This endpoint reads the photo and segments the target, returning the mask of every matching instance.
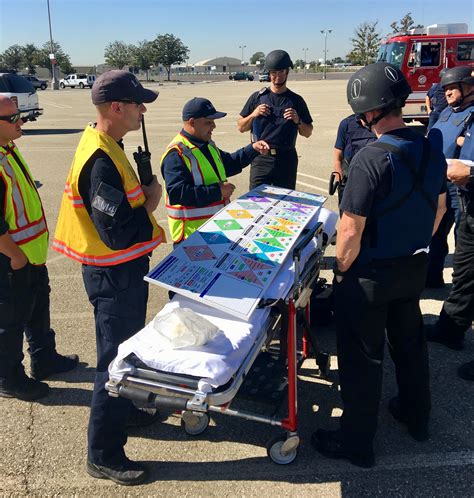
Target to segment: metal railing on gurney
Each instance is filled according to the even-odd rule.
[[[316,220],[302,233],[292,251],[292,258],[288,257],[249,321],[245,321],[177,294],[157,315],[168,313],[177,307],[188,307],[218,327],[223,332],[206,345],[195,348],[155,351],[152,322],[120,346],[118,356],[109,367],[110,381],[105,385],[111,396],[121,396],[146,405],[181,412],[183,429],[190,435],[201,434],[209,425],[209,412],[215,412],[281,427],[285,432],[272,439],[267,445],[267,452],[272,461],[279,464],[289,464],[296,458],[299,439],[297,432],[297,367],[313,352],[321,376],[325,376],[328,366],[329,355],[318,350],[314,334],[309,323],[311,294],[321,281],[319,277],[321,259],[325,249],[335,235],[335,213],[322,209],[330,233],[325,233],[323,222]],[[285,368],[284,382],[287,389],[287,416],[281,419],[276,415],[269,416],[231,408],[231,404],[258,358],[262,354],[269,354],[269,358],[279,358]],[[298,341],[298,329],[303,331],[302,341]],[[258,388],[255,397],[258,402]]]

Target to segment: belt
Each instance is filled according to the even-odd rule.
[[[269,150],[269,154],[273,156],[274,156],[288,152],[293,150],[293,148],[279,149],[281,148],[272,148]]]

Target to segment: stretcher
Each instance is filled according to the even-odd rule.
[[[213,412],[278,426],[283,431],[267,443],[267,454],[276,464],[289,464],[296,458],[299,441],[297,429],[297,370],[304,360],[313,354],[322,377],[327,373],[329,356],[318,349],[314,332],[309,322],[310,312],[310,297],[320,284],[320,268],[325,249],[334,239],[337,214],[322,208],[300,236],[289,257],[284,262],[278,274],[248,321],[241,319],[177,294],[157,315],[165,314],[177,307],[187,307],[216,325],[223,332],[204,346],[163,351],[156,350],[151,323],[121,345],[117,356],[109,368],[109,380],[105,387],[111,396],[120,396],[151,407],[171,409],[181,414],[181,425],[188,435],[199,435],[206,430]],[[284,393],[285,408],[268,415],[234,408],[232,404],[240,390],[247,390],[258,402],[260,389],[266,388],[264,378],[279,385],[280,392]],[[279,411],[286,412],[284,417],[278,416]],[[279,373],[279,379],[275,379],[275,370]],[[263,370],[268,370],[266,377]]]

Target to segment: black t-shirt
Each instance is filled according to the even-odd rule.
[[[367,218],[371,213],[373,205],[383,201],[390,194],[392,187],[392,167],[387,152],[378,148],[367,146],[356,154],[351,164],[348,180],[340,208],[344,211]],[[407,127],[391,131],[386,134],[408,141],[415,141],[420,139],[419,134]],[[427,174],[430,175],[430,167],[446,169],[446,162],[443,154],[432,146],[431,151],[431,161],[436,162],[428,166]],[[446,180],[441,177],[439,190],[439,194],[446,192]]]
[[[291,120],[284,119],[283,114],[285,109],[291,108],[295,109],[303,123],[309,124],[313,121],[306,103],[301,96],[288,89],[284,93],[278,94],[273,92],[268,88],[262,91],[256,92],[251,95],[240,113],[241,117],[246,117],[250,115],[258,105],[265,103],[271,107],[271,113],[269,116],[259,117],[254,119],[252,125],[252,132],[256,140],[265,140],[272,148],[283,149],[289,149],[294,148],[298,131],[297,125]]]

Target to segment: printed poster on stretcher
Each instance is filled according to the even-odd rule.
[[[322,196],[263,185],[257,188],[230,203],[202,226],[165,258],[145,277],[147,281],[211,306],[244,320],[248,319],[276,275],[304,228],[324,203],[326,198]]]

